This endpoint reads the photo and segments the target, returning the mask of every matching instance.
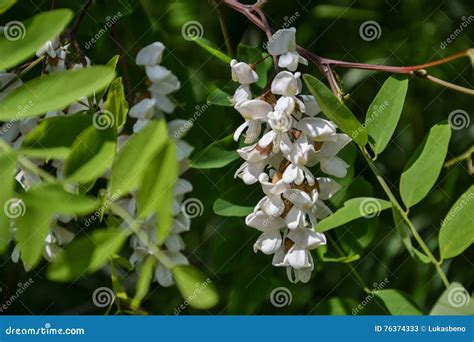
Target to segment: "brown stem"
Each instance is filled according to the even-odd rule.
[[[342,94],[337,81],[334,76],[332,69],[334,67],[338,67],[359,69],[379,71],[400,74],[405,74],[418,76],[422,76],[426,79],[454,90],[471,95],[473,95],[474,90],[456,85],[436,78],[432,76],[428,76],[427,73],[423,75],[416,75],[417,71],[443,64],[464,57],[469,57],[471,49],[465,50],[441,59],[419,65],[411,66],[389,66],[373,64],[357,63],[331,59],[320,56],[297,45],[297,52],[318,67],[318,68],[325,76],[331,88],[335,95],[341,98]],[[242,4],[237,0],[221,0],[222,3],[246,16],[253,23],[270,37],[273,31],[269,25],[261,8],[262,2],[260,1],[253,5],[246,5]]]

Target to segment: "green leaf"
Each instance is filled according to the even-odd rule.
[[[108,90],[107,99],[104,104],[104,110],[111,112],[114,116],[114,121],[117,128],[121,128],[125,124],[127,116],[128,110],[128,104],[125,97],[124,87],[122,82],[122,78],[118,77],[111,83]]]
[[[146,219],[151,215],[156,213],[158,244],[161,245],[169,234],[173,220],[172,208],[173,204],[175,187],[178,176],[179,167],[176,155],[176,147],[170,140],[155,158],[151,161],[146,170],[140,187],[138,192],[137,201],[138,216],[142,219]]]
[[[414,302],[404,293],[400,291],[391,289],[383,289],[375,293],[378,298],[380,298],[388,310],[392,315],[421,315],[421,312]]]
[[[115,73],[111,68],[100,66],[94,66],[77,70],[71,70],[52,73],[43,77],[39,77],[27,82],[22,86],[9,93],[5,98],[0,101],[0,120],[3,121],[24,119],[30,117],[41,115],[49,111],[61,109],[76,101],[81,97],[88,96],[108,85],[114,77]]]
[[[443,259],[451,258],[460,254],[470,246],[474,241],[474,231],[473,227],[474,217],[474,184],[456,201],[442,222],[439,235],[439,242],[441,257]]]
[[[10,28],[9,40],[4,32],[0,37],[0,70],[6,70],[24,61],[35,54],[37,50],[43,46],[47,41],[52,39],[63,31],[71,19],[73,14],[69,9],[60,9],[41,13],[29,20],[26,26],[20,22],[10,22],[10,26],[5,28],[7,30]]]
[[[233,142],[232,135],[230,135],[218,141],[216,141],[208,146],[202,151],[195,153],[190,163],[190,167],[198,169],[207,169],[220,168],[225,166],[238,159],[239,157],[238,153],[234,150],[227,150],[223,147]]]
[[[141,130],[136,134],[132,135],[119,151],[112,167],[110,189],[110,194],[118,194],[122,196],[136,189],[142,180],[142,176],[150,163],[168,140],[167,124],[163,121],[151,121]]]
[[[227,64],[231,64],[230,63],[232,59],[224,53],[220,51],[218,47],[215,44],[208,40],[204,38],[198,38],[194,39],[194,43],[195,42],[213,56],[217,58]]]
[[[395,227],[396,230],[402,240],[403,243],[412,257],[414,256],[414,251],[416,250],[413,246],[411,239],[411,233],[408,226],[405,223],[401,214],[397,208],[392,208],[392,214]]]
[[[432,127],[422,143],[418,147],[406,166],[400,178],[400,194],[404,203],[408,208],[420,202],[428,193],[435,183],[441,171],[446,155],[451,134],[451,130],[448,124],[444,123],[440,123]]]
[[[82,195],[75,194],[65,191],[59,184],[47,183],[42,183],[32,187],[25,193],[22,196],[26,206],[27,210],[31,207],[40,208],[46,212],[65,215],[84,215],[93,212],[98,207],[99,202],[94,199],[89,198]]]
[[[369,108],[367,114],[365,123],[368,134],[371,139],[370,143],[373,150],[376,154],[380,154],[387,146],[396,128],[402,111],[408,87],[408,79],[404,78],[397,78],[392,76],[385,81]]]
[[[107,67],[115,71],[117,66],[118,61],[120,57],[120,55],[116,55],[111,58],[108,61],[105,65]],[[96,91],[95,98],[97,102],[98,103],[103,98],[110,85],[110,82],[104,89],[97,92]]]
[[[153,276],[153,273],[155,264],[155,260],[152,256],[148,256],[145,261],[141,266],[138,274],[139,274],[136,285],[135,295],[132,301],[132,309],[137,309],[140,305],[144,298],[145,298],[149,291]]]
[[[236,205],[223,199],[219,198],[214,202],[213,209],[216,214],[221,216],[232,217],[244,217],[253,212],[254,208],[245,206]]]
[[[323,113],[338,126],[341,130],[352,138],[359,145],[364,146],[367,142],[367,133],[365,128],[347,107],[347,106],[338,99],[324,83],[310,75],[306,74],[302,77],[311,93],[316,99]]]
[[[45,239],[51,228],[51,225],[54,219],[51,207],[46,209],[34,202],[30,203],[24,200],[24,214],[15,220],[16,231],[15,234],[15,238],[20,251],[21,258],[26,268],[31,269],[37,265],[41,258],[44,247]]]
[[[16,0],[0,0],[0,14],[2,14],[4,13],[11,7],[16,3]]]
[[[10,218],[6,216],[6,212],[5,208],[9,208],[9,205],[14,196],[15,173],[16,169],[17,157],[14,152],[0,152],[0,228],[0,254],[2,254],[7,246],[10,239]]]
[[[474,299],[470,295],[468,291],[464,288],[462,284],[456,282],[452,282],[449,286],[442,294],[434,306],[429,315],[474,315]]]
[[[124,230],[113,228],[99,228],[80,237],[75,239],[67,246],[60,253],[53,261],[48,268],[47,273],[48,280],[62,282],[73,281],[84,275],[91,274],[99,270],[109,262],[115,254],[119,252],[125,242],[128,235]]]
[[[345,202],[343,207],[338,210],[333,214],[322,220],[316,225],[315,230],[319,232],[323,232],[335,228],[353,220],[363,217],[370,218],[377,216],[381,211],[391,207],[391,203],[387,201],[380,199],[368,197],[357,197],[349,200]]]
[[[219,297],[217,292],[209,278],[205,279],[205,276],[197,269],[191,266],[179,266],[172,269],[173,276],[179,290],[186,301],[188,301],[190,306],[197,309],[207,309],[212,307],[218,303]]]
[[[23,208],[22,214],[15,221],[17,229],[15,235],[20,251],[21,257],[26,267],[29,269],[33,268],[40,260],[44,247],[45,239],[57,214],[64,215],[84,215],[93,211],[98,206],[98,202],[83,196],[70,193],[64,190],[59,184],[47,183],[43,183],[30,188],[26,193],[22,194]]]
[[[116,148],[116,131],[115,127],[108,128],[104,130],[99,130],[94,126],[90,126],[79,135],[71,147],[71,152],[65,162],[64,167],[64,174],[68,182],[86,183],[96,179],[104,174],[104,172],[110,168],[114,160]]]
[[[209,95],[207,99],[207,103],[219,106],[232,106],[232,101],[231,103],[232,96],[228,94],[222,90],[218,88],[212,91]]]
[[[48,118],[43,120],[26,135],[21,146],[21,152],[29,156],[50,159],[48,158],[61,159],[66,158],[70,152],[70,148],[74,141],[82,131],[91,125],[92,119],[91,115],[79,114],[69,116]]]

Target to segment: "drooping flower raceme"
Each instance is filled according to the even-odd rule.
[[[129,112],[130,117],[137,119],[132,131],[137,132],[147,125],[151,119],[165,119],[165,115],[173,112],[175,106],[168,96],[173,92],[179,89],[180,83],[176,76],[169,70],[160,65],[165,47],[161,42],[156,42],[143,48],[137,55],[136,64],[144,67],[151,84],[148,89],[150,96],[141,100],[132,107]],[[183,252],[185,245],[180,234],[189,230],[191,224],[189,216],[181,210],[184,197],[187,193],[191,192],[193,188],[191,183],[183,178],[178,178],[174,190],[173,214],[174,218],[170,233],[164,242],[161,248],[169,261],[173,266],[188,265],[189,263]],[[132,264],[139,264],[143,261],[145,256],[152,255],[152,247],[157,246],[156,225],[156,220],[153,214],[140,224],[140,233],[133,236],[131,240],[131,245],[134,251],[130,258]],[[188,121],[175,119],[168,122],[168,132],[176,147],[180,176],[188,169],[188,159],[194,148],[181,138],[192,127]],[[174,283],[171,271],[157,259],[155,270],[155,280],[162,286],[170,286]],[[136,198],[134,194],[132,197],[123,201],[122,204],[132,217],[136,217]]]
[[[243,135],[246,145],[237,151],[245,161],[234,175],[240,178],[247,184],[259,183],[265,196],[258,202],[253,212],[247,216],[245,221],[247,225],[262,232],[254,245],[254,252],[260,251],[268,255],[273,255],[273,266],[286,267],[288,277],[292,282],[309,281],[314,264],[310,251],[326,243],[326,236],[313,230],[319,220],[333,213],[324,201],[330,199],[341,187],[331,177],[317,177],[312,173],[316,165],[326,175],[341,178],[346,176],[348,165],[336,155],[349,143],[350,139],[347,135],[338,132],[335,123],[318,116],[320,109],[313,96],[301,94],[302,90],[301,73],[296,71],[299,64],[307,64],[306,60],[296,52],[295,28],[278,30],[267,44],[268,52],[278,59],[278,67],[289,69],[278,72],[272,81],[270,90],[256,98],[252,97],[250,85],[258,81],[258,76],[251,65],[233,60],[231,63],[232,79],[240,84],[233,97],[234,107],[245,121],[235,132],[234,137],[236,141]]]

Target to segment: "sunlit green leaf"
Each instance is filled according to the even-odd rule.
[[[54,158],[63,159],[67,157],[70,152],[71,145],[83,130],[90,126],[92,122],[92,116],[84,114],[77,114],[68,116],[54,117],[42,120],[33,130],[26,135],[21,146],[21,152],[33,157]]]
[[[98,129],[94,126],[90,126],[79,135],[71,147],[71,151],[64,165],[64,173],[68,182],[73,182],[86,183],[102,176],[104,172],[110,168],[114,159],[116,147],[116,132],[115,127],[108,128],[104,130]]]
[[[108,85],[114,77],[115,73],[111,68],[100,66],[94,66],[77,70],[71,70],[52,73],[43,77],[39,77],[27,82],[22,86],[13,91],[0,101],[0,120],[6,121],[22,119],[43,114],[49,111],[61,109],[76,101],[81,97],[90,95]]]
[[[125,99],[124,87],[122,83],[122,78],[118,77],[111,83],[108,89],[107,98],[104,104],[104,110],[111,112],[114,116],[114,121],[117,128],[121,128],[125,124],[127,116],[128,110],[128,104],[126,98]]]
[[[219,49],[215,44],[208,40],[204,38],[197,38],[192,40],[195,42],[213,56],[217,58],[227,64],[230,64],[231,60],[231,58],[221,51]]]
[[[441,171],[443,163],[445,159],[451,134],[451,129],[448,124],[441,123],[432,127],[422,143],[418,147],[406,165],[400,179],[400,194],[404,203],[407,207],[411,207],[421,201],[428,193],[434,185]]]
[[[381,300],[392,315],[421,315],[421,312],[414,302],[404,293],[400,291],[392,289],[384,289],[376,292],[376,296],[381,299]]]
[[[151,256],[150,256],[145,259],[145,262],[141,265],[139,270],[138,277],[136,285],[135,295],[132,301],[132,308],[137,309],[140,305],[140,304],[146,296],[148,294],[152,280],[155,263],[155,259]]]
[[[374,152],[379,155],[387,146],[396,128],[402,111],[408,87],[408,79],[404,78],[397,78],[392,76],[385,81],[369,108],[367,112],[365,124],[370,139],[370,143]]]
[[[11,206],[14,199],[14,186],[15,182],[14,178],[16,169],[17,157],[14,152],[0,152],[0,224],[0,254],[3,253],[10,239],[10,218],[5,214],[11,210],[15,211],[15,208]]]
[[[302,77],[311,93],[316,99],[323,113],[330,119],[335,122],[339,128],[361,146],[364,146],[367,142],[367,133],[365,128],[346,106],[346,105],[339,100],[323,82],[310,75],[306,74]]]
[[[188,301],[190,306],[199,309],[207,309],[212,307],[217,304],[219,300],[219,296],[210,279],[205,277],[199,270],[191,266],[177,266],[172,271],[174,279],[184,299]]]
[[[465,289],[462,284],[456,282],[452,282],[449,286],[442,294],[432,309],[429,315],[474,315],[474,300],[471,296],[468,290]]]
[[[454,204],[442,222],[439,235],[439,244],[442,259],[452,258],[460,254],[474,243],[474,186],[471,186]]]
[[[192,159],[190,164],[192,168],[201,169],[207,169],[220,168],[225,166],[238,159],[239,157],[238,153],[234,150],[228,150],[224,148],[233,141],[231,135],[225,138],[215,142],[206,147],[203,151],[195,152]]]
[[[50,280],[63,282],[68,281],[73,281],[82,276],[93,273],[106,265],[121,248],[126,240],[127,234],[124,230],[112,228],[100,228],[81,236],[75,239],[61,251],[61,253],[56,257],[48,268],[47,275]]]
[[[233,97],[217,87],[215,90],[210,93],[207,99],[207,102],[214,105],[221,106],[232,106],[230,99]]]
[[[69,9],[60,9],[38,14],[31,19],[23,23],[19,21],[10,21],[5,28],[4,34],[0,35],[0,70],[8,69],[24,61],[29,57],[34,55],[38,49],[44,45],[47,41],[52,39],[62,32],[71,19],[73,14]]]
[[[223,199],[219,198],[214,202],[213,209],[216,214],[221,216],[236,217],[244,217],[253,212],[254,207],[250,207],[238,205],[234,204]]]
[[[338,210],[333,214],[322,220],[316,225],[315,230],[319,232],[323,232],[335,228],[353,220],[363,217],[369,219],[378,215],[381,211],[391,207],[391,203],[387,201],[380,199],[368,197],[361,197],[357,198],[353,198],[345,202],[343,207]]]

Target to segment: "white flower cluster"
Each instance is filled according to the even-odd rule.
[[[21,114],[24,108],[18,107],[18,118],[11,121],[7,122],[0,126],[0,137],[15,149],[19,149],[26,135],[43,119],[58,116],[64,116],[76,113],[80,111],[89,109],[88,98],[84,97],[77,102],[70,105],[66,109],[48,112],[42,117],[37,117],[22,119]],[[66,224],[75,218],[71,216],[66,216],[56,215],[56,220],[51,230],[46,237],[43,255],[46,260],[51,261],[56,257],[61,250],[61,247],[66,245],[73,240],[74,234],[59,224]],[[66,59],[68,54],[69,44],[62,44],[57,36],[52,40],[45,43],[36,53],[37,57],[45,57],[45,72],[51,72],[61,71],[66,69]],[[16,74],[10,73],[0,73],[0,100],[16,89],[23,85],[23,83]],[[32,186],[41,183],[42,179],[37,175],[30,172],[19,167],[14,178],[26,192]],[[63,179],[63,170],[64,162],[55,159],[52,164],[56,169],[56,174],[59,179]],[[76,63],[72,63],[69,67],[72,69],[79,69],[90,65],[90,60],[85,56],[86,66]],[[20,253],[18,246],[16,246],[13,251],[11,257],[15,263],[19,261]],[[32,161],[35,165],[39,166],[43,164],[45,160],[39,159],[33,159]],[[17,228],[12,224],[11,229],[13,239]],[[29,269],[26,264],[24,269]]]
[[[155,118],[165,119],[163,113],[172,113],[175,106],[167,96],[172,92],[179,89],[180,84],[176,76],[169,70],[160,65],[165,46],[160,42],[156,42],[143,48],[136,57],[136,65],[145,66],[147,75],[152,84],[148,89],[152,97],[141,100],[129,110],[129,116],[138,119],[133,128],[135,133],[146,126],[150,119]],[[185,194],[191,192],[193,188],[191,182],[179,177],[174,189],[173,214],[174,218],[170,233],[161,248],[173,266],[190,264],[183,252],[185,245],[180,234],[190,229],[190,217],[181,210]],[[157,246],[156,230],[156,220],[154,214],[141,223],[141,234],[132,236],[131,243],[134,252],[130,258],[132,264],[140,263],[147,255],[153,255],[153,251],[150,246]],[[184,120],[173,120],[168,123],[169,135],[176,145],[177,157],[180,164],[180,176],[188,169],[188,159],[194,148],[181,138],[191,126]],[[170,286],[174,284],[172,273],[157,258],[155,269],[155,279],[161,286]],[[136,217],[136,199],[134,194],[131,199],[127,199],[123,202],[131,216]],[[183,131],[183,127],[188,128]]]
[[[233,97],[234,107],[246,121],[235,131],[234,138],[236,142],[245,130],[245,143],[249,145],[236,151],[245,161],[237,171],[235,176],[241,178],[247,185],[259,182],[265,195],[256,206],[253,213],[246,217],[246,224],[258,230],[262,233],[254,245],[254,252],[261,251],[265,254],[273,255],[273,266],[286,267],[288,277],[292,282],[309,281],[314,265],[310,251],[326,243],[325,235],[314,230],[318,220],[330,215],[331,211],[323,201],[329,199],[340,189],[340,185],[328,177],[315,177],[309,167],[318,166],[323,173],[340,178],[346,175],[348,165],[336,155],[350,140],[349,136],[337,132],[337,126],[332,122],[316,116],[321,111],[313,96],[301,95],[302,85],[299,72],[295,72],[299,63],[306,64],[306,60],[296,52],[295,28],[278,30],[270,40],[267,46],[269,53],[278,59],[278,66],[289,70],[280,71],[272,81],[271,90],[256,98],[252,98],[250,85],[258,80],[258,76],[251,66],[243,62],[231,61],[232,79],[240,84]]]

